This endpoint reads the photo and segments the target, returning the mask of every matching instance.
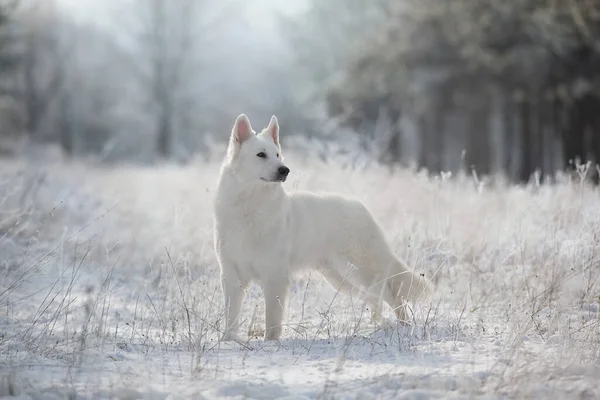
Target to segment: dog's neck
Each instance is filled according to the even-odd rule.
[[[265,203],[272,199],[273,200],[279,199],[281,195],[285,194],[283,187],[280,183],[273,183],[259,182],[257,183],[247,184],[239,186],[239,195],[244,198],[260,200]]]
[[[234,198],[230,199],[235,202],[241,204],[256,203],[260,203],[268,206],[271,201],[278,201],[281,197],[286,195],[281,183],[256,181],[254,182],[250,182],[240,179],[233,169],[225,168],[222,173],[220,185],[234,185],[236,189],[233,193],[235,193]],[[254,204],[256,207],[258,204]]]

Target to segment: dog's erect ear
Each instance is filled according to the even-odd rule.
[[[273,115],[267,128],[267,131],[270,136],[276,145],[279,146],[279,126],[277,118]]]
[[[234,126],[232,130],[232,137],[236,142],[240,144],[244,142],[253,135],[253,131],[250,122],[248,118],[245,114],[240,114],[237,118],[235,122]]]

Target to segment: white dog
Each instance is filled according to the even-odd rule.
[[[232,132],[226,158],[222,166],[215,207],[215,249],[221,270],[221,278],[226,310],[226,324],[223,340],[235,339],[239,323],[238,319],[246,287],[252,281],[257,281],[262,287],[265,299],[265,340],[280,339],[291,275],[302,268],[316,268],[334,288],[344,293],[357,289],[366,295],[372,310],[372,318],[378,321],[383,301],[393,308],[399,320],[406,321],[406,301],[415,301],[422,295],[431,293],[431,282],[424,277],[415,275],[395,256],[386,242],[381,228],[361,202],[336,195],[321,195],[309,193],[286,194],[282,186],[290,171],[283,161],[279,139],[279,127],[277,119],[273,116],[268,127],[258,134],[253,131],[249,119],[243,114],[236,119]]]

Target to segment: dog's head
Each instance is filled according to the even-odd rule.
[[[236,120],[231,135],[228,152],[229,164],[234,167],[237,173],[243,180],[251,182],[253,181],[265,183],[280,182],[284,182],[290,172],[289,168],[284,165],[279,140],[279,126],[276,116],[272,117],[267,128],[256,134],[253,130],[249,120],[245,114],[241,114]]]

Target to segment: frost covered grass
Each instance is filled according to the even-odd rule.
[[[286,189],[326,190],[360,197],[381,223],[397,254],[433,278],[438,290],[431,300],[412,309],[413,327],[396,326],[389,311],[384,326],[372,326],[363,300],[338,294],[316,274],[307,273],[294,280],[282,341],[267,343],[260,338],[264,324],[262,297],[258,286],[251,286],[243,308],[245,340],[231,343],[218,342],[223,315],[218,269],[212,247],[212,198],[219,167],[218,161],[198,162],[188,167],[100,167],[75,163],[49,163],[35,167],[23,162],[0,160],[0,396],[31,398],[235,398],[597,398],[600,369],[600,191],[580,181],[564,179],[555,185],[506,186],[499,182],[489,186],[468,176],[430,178],[412,171],[375,166],[356,168],[288,154],[286,161],[292,170]]]

